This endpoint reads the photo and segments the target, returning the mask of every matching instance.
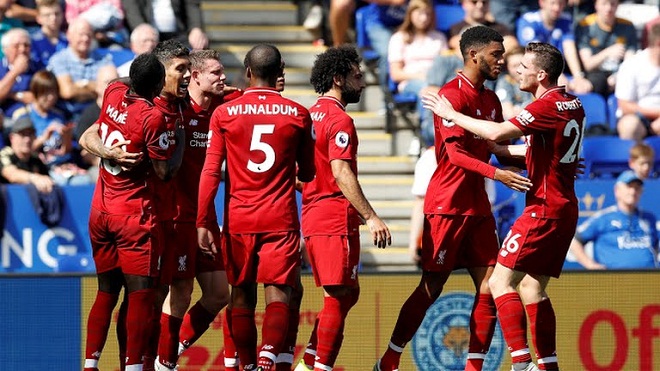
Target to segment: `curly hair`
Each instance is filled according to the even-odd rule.
[[[347,77],[351,72],[354,66],[360,64],[361,58],[355,48],[347,45],[343,45],[338,47],[332,47],[317,56],[311,71],[310,83],[314,88],[315,92],[319,94],[324,94],[331,90],[333,86],[333,80],[335,76]]]
[[[503,36],[493,29],[489,27],[480,25],[467,28],[462,34],[459,44],[461,53],[465,61],[468,58],[470,49],[480,49],[493,42],[498,42],[503,43]]]

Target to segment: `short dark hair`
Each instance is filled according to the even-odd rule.
[[[533,53],[535,56],[533,63],[540,69],[545,71],[548,75],[550,83],[556,84],[560,75],[561,75],[564,69],[564,58],[561,52],[555,47],[547,43],[535,42],[530,42],[525,49],[525,53]]]
[[[359,66],[361,59],[357,51],[353,46],[343,45],[338,47],[332,47],[317,56],[311,71],[310,82],[316,93],[323,94],[331,90],[333,86],[333,80],[335,76],[340,76],[347,77],[351,72],[356,64]]]
[[[216,50],[208,49],[204,49],[202,50],[193,50],[189,56],[191,69],[199,70],[204,67],[204,62],[209,59],[212,59],[220,61],[220,52]]]
[[[153,95],[157,95],[158,92],[154,92],[154,89],[159,86],[162,88],[163,81],[165,76],[165,70],[163,65],[155,54],[151,53],[145,53],[137,56],[130,66],[129,76],[131,81],[131,89],[137,94],[144,97],[152,97]]]
[[[257,77],[263,79],[275,79],[282,74],[282,57],[278,48],[273,45],[267,44],[258,44],[248,51],[244,60],[244,65],[246,69],[249,68],[252,74]]]
[[[492,28],[485,26],[475,26],[466,29],[461,36],[459,44],[461,53],[465,60],[469,57],[468,53],[471,48],[479,49],[484,47],[492,42],[496,42],[503,43],[504,40],[502,35]]]
[[[37,98],[52,92],[56,93],[56,94],[59,99],[59,87],[56,76],[55,77],[54,73],[48,70],[40,70],[35,73],[31,79],[29,88],[31,93]]]
[[[189,57],[190,53],[189,49],[183,44],[179,41],[174,39],[163,41],[158,43],[152,53],[159,59],[162,64],[166,66],[170,63],[172,59],[177,58],[185,58]]]

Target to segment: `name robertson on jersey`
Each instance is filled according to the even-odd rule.
[[[228,115],[232,116],[237,115],[248,115],[252,114],[265,115],[281,115],[298,116],[298,109],[299,108],[284,104],[244,104],[240,105],[228,106],[227,109]]]
[[[578,98],[575,99],[570,101],[559,101],[555,102],[558,111],[560,112],[568,110],[576,110],[583,106],[582,105]]]

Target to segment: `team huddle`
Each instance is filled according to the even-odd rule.
[[[130,67],[130,78],[113,81],[106,89],[99,119],[81,136],[81,146],[102,159],[88,225],[98,277],[98,291],[88,319],[84,370],[97,370],[115,307],[125,289],[116,324],[122,370],[176,370],[178,357],[200,337],[224,307],[223,321],[226,370],[292,370],[303,287],[300,282],[301,245],[307,249],[316,285],[324,289],[323,309],[319,312],[304,355],[294,370],[332,370],[341,347],[346,316],[359,299],[358,267],[360,254],[359,225],[366,224],[377,248],[391,245],[391,234],[365,197],[357,177],[358,136],[353,120],[345,111],[347,104],[358,103],[365,84],[357,51],[348,45],[329,49],[317,56],[309,80],[320,97],[310,109],[280,95],[285,86],[284,61],[277,47],[261,43],[248,52],[244,61],[248,86],[244,92],[228,86],[218,52],[211,50],[190,51],[177,41],[161,42],[153,52],[138,56]],[[505,60],[501,34],[481,25],[465,31],[459,43],[465,64],[463,71],[436,94],[425,96],[424,105],[435,113],[435,149],[438,166],[427,191],[422,252],[422,280],[402,308],[387,350],[373,370],[397,370],[403,347],[410,341],[453,270],[466,267],[474,280],[476,293],[470,324],[470,342],[466,370],[481,370],[498,317],[512,356],[513,370],[557,370],[554,313],[545,289],[550,277],[558,277],[578,219],[574,186],[585,114],[578,100],[556,84],[564,66],[561,53],[547,44],[530,43],[519,69],[521,89],[532,92],[538,99],[517,117],[503,122],[500,100],[482,84],[497,77]],[[527,192],[527,207],[500,248],[485,189],[484,176],[501,182],[515,190]],[[259,347],[255,319],[258,284],[263,284],[266,304]],[[528,171],[528,178],[514,171],[499,169],[487,164],[491,152]],[[225,184],[223,227],[219,228],[214,201],[222,180]],[[532,362],[526,338],[525,309],[529,316],[538,367]],[[195,279],[203,295],[191,306]],[[508,145],[505,140],[527,137],[526,145]],[[302,192],[302,216],[298,215],[295,192]]]

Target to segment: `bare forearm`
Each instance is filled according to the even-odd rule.
[[[371,218],[375,213],[372,207],[364,195],[360,185],[355,174],[349,169],[342,169],[335,177],[336,182],[343,194],[365,220]]]

